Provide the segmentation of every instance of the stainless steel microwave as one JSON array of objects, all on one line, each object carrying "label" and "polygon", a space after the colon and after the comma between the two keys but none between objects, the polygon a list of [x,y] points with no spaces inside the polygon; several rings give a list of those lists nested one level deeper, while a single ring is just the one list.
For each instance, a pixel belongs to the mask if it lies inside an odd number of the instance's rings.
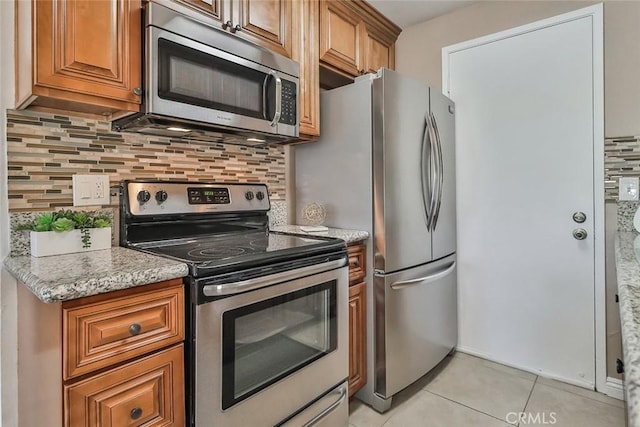
[{"label": "stainless steel microwave", "polygon": [[141,112],[113,121],[113,130],[213,141],[237,143],[245,145],[258,145],[295,139],[299,136],[298,108],[299,64],[290,59],[248,42],[209,23],[205,14],[200,20],[195,17],[196,13],[189,15],[150,1],[145,7],[145,35],[143,102]]}]

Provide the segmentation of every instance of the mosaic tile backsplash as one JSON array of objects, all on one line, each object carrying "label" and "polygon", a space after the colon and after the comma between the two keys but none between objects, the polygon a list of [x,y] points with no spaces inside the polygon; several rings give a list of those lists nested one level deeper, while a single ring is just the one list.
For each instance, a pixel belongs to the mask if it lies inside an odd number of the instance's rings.
[{"label": "mosaic tile backsplash", "polygon": [[[11,111],[7,111],[8,186],[9,212],[52,210],[72,206],[72,174],[98,173],[109,175],[112,187],[123,179],[169,179],[226,182],[262,182],[267,184],[272,201],[285,201],[285,169],[284,150],[282,146],[272,146],[265,148],[248,147],[171,138],[112,132],[109,122],[76,117],[49,114],[31,111]],[[112,198],[112,204],[118,200]]]},{"label": "mosaic tile backsplash", "polygon": [[618,187],[620,177],[629,177],[640,176],[640,136],[623,137],[609,138],[605,139],[605,199],[608,201],[617,201],[618,195]]}]

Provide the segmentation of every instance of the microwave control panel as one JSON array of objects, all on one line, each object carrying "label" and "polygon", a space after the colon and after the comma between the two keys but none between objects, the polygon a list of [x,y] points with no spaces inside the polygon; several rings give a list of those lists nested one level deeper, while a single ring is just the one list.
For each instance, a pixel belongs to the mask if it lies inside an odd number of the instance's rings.
[{"label": "microwave control panel", "polygon": [[297,125],[297,88],[295,83],[282,79],[282,110],[279,122],[284,124],[293,125]]}]

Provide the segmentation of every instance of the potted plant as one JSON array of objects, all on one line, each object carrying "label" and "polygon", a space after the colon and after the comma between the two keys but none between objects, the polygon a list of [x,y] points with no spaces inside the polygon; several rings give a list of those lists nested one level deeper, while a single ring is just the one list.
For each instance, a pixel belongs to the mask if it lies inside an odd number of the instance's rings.
[{"label": "potted plant", "polygon": [[111,221],[108,216],[95,212],[65,210],[57,212],[49,212],[38,215],[33,222],[18,227],[31,231],[30,237],[31,255],[37,257],[106,249],[111,246]]}]

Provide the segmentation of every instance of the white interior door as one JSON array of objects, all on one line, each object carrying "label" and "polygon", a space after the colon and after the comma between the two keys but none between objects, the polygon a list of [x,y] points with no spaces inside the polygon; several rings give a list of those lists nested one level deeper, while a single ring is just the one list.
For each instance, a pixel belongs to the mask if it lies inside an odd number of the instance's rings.
[{"label": "white interior door", "polygon": [[[599,145],[594,136],[602,127],[597,106],[599,100],[597,65],[593,15],[544,24],[510,32],[445,49],[445,92],[456,102],[459,319],[459,349],[587,387],[595,386],[595,239],[601,218],[593,218],[599,210],[595,201],[594,144]],[[587,238],[579,241],[571,233],[576,229],[585,229]],[[584,212],[587,220],[579,225],[572,217],[575,212]]]}]

